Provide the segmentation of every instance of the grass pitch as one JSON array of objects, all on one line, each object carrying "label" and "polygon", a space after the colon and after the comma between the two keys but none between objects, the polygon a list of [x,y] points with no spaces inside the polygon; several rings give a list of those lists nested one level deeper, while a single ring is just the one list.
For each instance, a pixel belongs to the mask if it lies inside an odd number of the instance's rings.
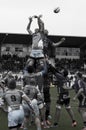
[{"label": "grass pitch", "polygon": [[[75,127],[70,126],[72,125],[72,124],[71,120],[67,112],[66,111],[64,106],[62,107],[61,118],[60,116],[59,126],[56,128],[48,128],[51,130],[57,130],[55,129],[62,130],[81,130],[83,125],[81,117],[78,111],[78,103],[77,99],[74,103],[72,100],[72,99],[74,95],[75,94],[73,90],[70,90],[71,100],[71,105],[75,115],[75,118],[77,122],[77,126]],[[52,118],[51,121],[53,125],[54,120],[54,116],[56,103],[57,97],[57,91],[56,87],[51,87],[50,92],[51,90],[51,114]],[[7,113],[4,113],[1,109],[0,112],[0,130],[8,130],[7,123]],[[28,130],[36,130],[36,128],[33,124],[33,126],[28,126]],[[21,128],[20,130],[22,130]]]}]

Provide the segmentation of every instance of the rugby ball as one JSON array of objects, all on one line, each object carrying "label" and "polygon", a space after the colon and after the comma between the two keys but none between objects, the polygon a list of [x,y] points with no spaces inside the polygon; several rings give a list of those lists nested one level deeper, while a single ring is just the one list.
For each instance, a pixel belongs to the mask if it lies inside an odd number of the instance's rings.
[{"label": "rugby ball", "polygon": [[53,12],[55,13],[59,13],[60,12],[60,8],[58,7],[54,9]]}]

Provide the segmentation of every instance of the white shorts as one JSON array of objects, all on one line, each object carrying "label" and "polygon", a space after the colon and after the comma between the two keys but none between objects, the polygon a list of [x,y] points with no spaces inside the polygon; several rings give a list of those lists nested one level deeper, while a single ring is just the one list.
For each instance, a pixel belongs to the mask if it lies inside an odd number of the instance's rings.
[{"label": "white shorts", "polygon": [[8,127],[16,127],[22,124],[24,119],[24,111],[22,105],[21,108],[17,110],[13,110],[8,112]]},{"label": "white shorts", "polygon": [[42,50],[38,49],[32,49],[31,54],[30,52],[30,57],[35,58],[44,58],[43,50],[41,49]]}]

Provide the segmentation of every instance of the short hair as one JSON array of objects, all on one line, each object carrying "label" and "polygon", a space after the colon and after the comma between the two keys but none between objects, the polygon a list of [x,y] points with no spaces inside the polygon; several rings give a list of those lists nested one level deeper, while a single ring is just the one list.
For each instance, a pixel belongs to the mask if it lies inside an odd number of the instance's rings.
[{"label": "short hair", "polygon": [[11,78],[8,83],[8,88],[11,89],[15,89],[16,87],[16,82],[14,78]]},{"label": "short hair", "polygon": [[45,29],[44,32],[44,34],[48,35],[48,33],[49,33],[47,29]]},{"label": "short hair", "polygon": [[39,32],[39,29],[37,28],[36,27],[35,32]]}]

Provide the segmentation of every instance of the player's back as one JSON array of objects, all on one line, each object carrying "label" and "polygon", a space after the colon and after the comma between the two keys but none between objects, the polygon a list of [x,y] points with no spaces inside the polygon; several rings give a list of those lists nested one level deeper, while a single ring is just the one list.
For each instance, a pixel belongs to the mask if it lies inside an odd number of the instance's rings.
[{"label": "player's back", "polygon": [[36,86],[32,85],[27,85],[24,87],[24,91],[27,96],[32,100],[35,98],[36,99],[37,98],[38,90],[37,91]]},{"label": "player's back", "polygon": [[22,98],[22,92],[20,90],[16,89],[10,90],[12,89],[9,89],[5,92],[4,97],[5,101],[6,100],[8,106],[14,105],[21,104]]}]

